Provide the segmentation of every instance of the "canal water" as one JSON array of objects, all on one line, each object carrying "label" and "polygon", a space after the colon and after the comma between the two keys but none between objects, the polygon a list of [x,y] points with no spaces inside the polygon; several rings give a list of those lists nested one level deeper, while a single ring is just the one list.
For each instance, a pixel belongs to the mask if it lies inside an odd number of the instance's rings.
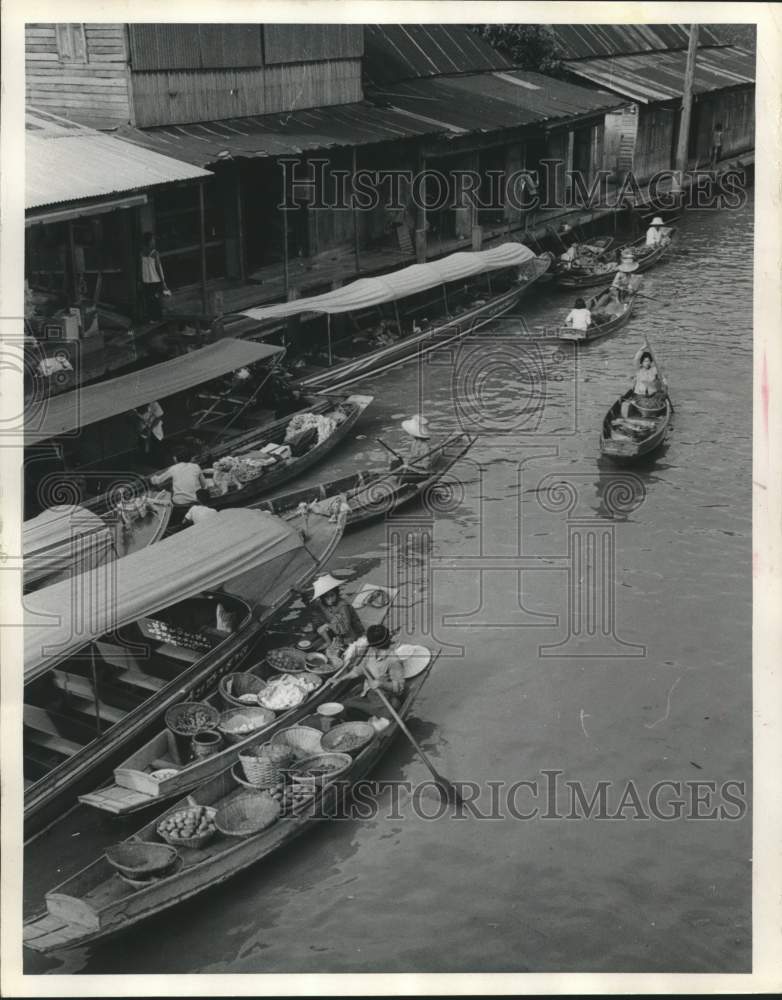
[{"label": "canal water", "polygon": [[[572,295],[545,285],[527,299],[517,321],[352,388],[376,397],[354,437],[311,481],[387,461],[378,439],[403,448],[400,419],[423,410],[438,437],[462,426],[480,436],[430,502],[346,537],[329,569],[364,580],[401,584],[398,623],[404,634],[444,650],[413,710],[410,726],[439,771],[453,780],[475,783],[479,812],[491,815],[490,782],[496,783],[496,818],[437,816],[439,799],[431,788],[399,792],[396,811],[386,790],[375,817],[320,824],[277,858],[103,946],[52,959],[27,956],[29,973],[630,972],[747,972],[751,962],[751,813],[727,800],[751,798],[752,206],[733,211],[688,213],[681,221],[679,244],[665,262],[645,275],[642,299],[629,326],[612,338],[574,351],[518,332],[552,324],[572,306]],[[654,347],[675,403],[674,426],[667,445],[642,465],[621,469],[599,459],[598,438],[602,417],[628,381],[644,335]],[[25,912],[39,908],[42,892],[118,836],[111,822],[78,810],[27,853]],[[381,781],[426,782],[429,772],[401,736],[374,776]],[[586,820],[572,787],[590,799],[603,781],[607,807]],[[657,810],[650,816],[652,789],[662,781]],[[721,807],[736,819],[700,818]],[[527,781],[509,801],[508,785]]]}]

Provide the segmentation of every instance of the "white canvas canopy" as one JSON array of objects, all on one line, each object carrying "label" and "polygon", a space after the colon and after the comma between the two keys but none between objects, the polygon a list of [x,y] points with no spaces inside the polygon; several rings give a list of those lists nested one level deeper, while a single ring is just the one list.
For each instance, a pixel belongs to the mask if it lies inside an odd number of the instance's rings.
[{"label": "white canvas canopy", "polygon": [[386,275],[361,279],[328,293],[269,306],[246,310],[243,314],[258,321],[278,319],[309,312],[335,314],[361,309],[403,298],[449,282],[466,279],[482,273],[525,264],[536,258],[534,252],[524,245],[517,243],[507,243],[484,251],[456,253],[442,259],[423,264],[416,264]]},{"label": "white canvas canopy", "polygon": [[85,568],[92,568],[113,558],[115,554],[113,530],[96,514],[78,505],[63,505],[49,508],[36,517],[23,523],[24,583],[28,585],[70,567],[76,575]]}]

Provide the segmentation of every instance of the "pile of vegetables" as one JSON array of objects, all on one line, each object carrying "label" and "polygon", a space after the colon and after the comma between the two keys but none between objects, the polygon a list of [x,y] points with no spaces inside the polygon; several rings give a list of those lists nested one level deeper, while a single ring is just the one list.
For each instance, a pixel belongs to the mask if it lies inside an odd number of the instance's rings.
[{"label": "pile of vegetables", "polygon": [[179,811],[169,816],[161,822],[157,829],[158,833],[165,839],[173,843],[186,840],[207,834],[211,835],[217,832],[213,817],[213,811],[202,805],[198,805],[187,809]]}]

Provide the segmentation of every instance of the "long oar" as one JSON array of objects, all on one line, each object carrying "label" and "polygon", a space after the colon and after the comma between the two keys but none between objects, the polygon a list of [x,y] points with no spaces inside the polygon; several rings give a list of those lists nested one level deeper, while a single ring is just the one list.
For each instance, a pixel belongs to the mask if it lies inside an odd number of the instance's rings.
[{"label": "long oar", "polygon": [[[373,689],[380,699],[389,713],[415,749],[425,765],[432,775],[435,784],[447,801],[462,805],[463,801],[456,787],[447,779],[442,776],[435,768],[421,747],[412,735],[402,719],[386,697],[382,690],[378,687]],[[369,681],[375,680],[369,673],[366,667],[363,663],[362,668]]]}]

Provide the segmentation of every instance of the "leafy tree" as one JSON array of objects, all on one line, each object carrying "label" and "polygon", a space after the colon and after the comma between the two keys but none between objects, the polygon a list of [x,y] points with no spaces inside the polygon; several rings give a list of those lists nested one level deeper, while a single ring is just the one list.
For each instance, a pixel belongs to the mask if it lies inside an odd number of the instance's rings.
[{"label": "leafy tree", "polygon": [[556,37],[549,26],[540,24],[475,24],[470,27],[519,68],[550,74],[557,74],[561,68],[560,50]]}]

